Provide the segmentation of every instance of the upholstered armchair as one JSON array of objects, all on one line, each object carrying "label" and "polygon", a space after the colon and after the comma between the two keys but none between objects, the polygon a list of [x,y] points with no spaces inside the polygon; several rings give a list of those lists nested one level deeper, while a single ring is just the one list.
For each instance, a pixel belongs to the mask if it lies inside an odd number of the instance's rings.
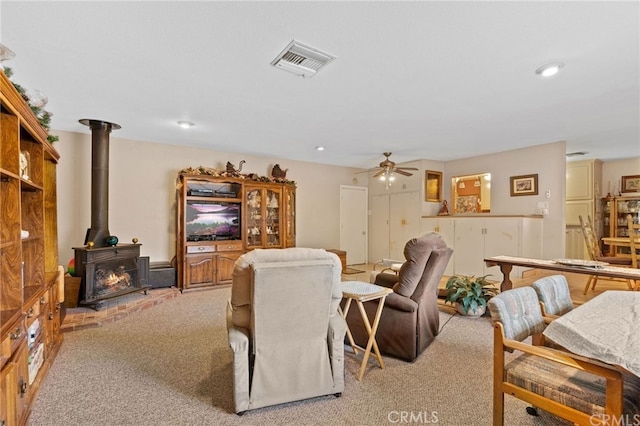
[{"label": "upholstered armchair", "polygon": [[[413,362],[429,345],[435,338],[439,331],[439,313],[437,301],[438,285],[453,252],[438,233],[430,233],[412,239],[406,243],[404,250],[405,261],[397,273],[378,273],[373,280],[375,284],[394,289],[386,298],[376,335],[376,339],[380,352],[385,355]],[[367,344],[368,335],[358,311],[350,310],[347,317],[347,322],[356,344],[363,346]],[[376,312],[378,301],[372,301],[364,304],[369,320],[373,321]]]},{"label": "upholstered armchair", "polygon": [[551,320],[568,312],[574,308],[567,279],[564,275],[553,275],[538,279],[531,285],[538,297],[541,306],[542,314],[546,321]]},{"label": "upholstered armchair", "polygon": [[341,264],[338,256],[321,249],[290,248],[286,249],[258,249],[245,254],[236,261],[233,276],[232,291],[227,313],[228,340],[233,353],[233,376],[234,410],[240,414],[247,410],[331,394],[340,395],[344,388],[344,339],[347,324],[337,310],[341,299]]}]

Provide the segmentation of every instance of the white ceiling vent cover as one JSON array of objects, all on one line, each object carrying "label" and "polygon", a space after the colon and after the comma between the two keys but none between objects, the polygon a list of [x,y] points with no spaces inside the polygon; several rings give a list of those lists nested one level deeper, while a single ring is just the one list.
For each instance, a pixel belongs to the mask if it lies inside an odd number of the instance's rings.
[{"label": "white ceiling vent cover", "polygon": [[326,65],[333,60],[335,56],[299,42],[293,39],[289,44],[270,64],[275,67],[292,73],[305,78],[311,77],[321,70]]}]

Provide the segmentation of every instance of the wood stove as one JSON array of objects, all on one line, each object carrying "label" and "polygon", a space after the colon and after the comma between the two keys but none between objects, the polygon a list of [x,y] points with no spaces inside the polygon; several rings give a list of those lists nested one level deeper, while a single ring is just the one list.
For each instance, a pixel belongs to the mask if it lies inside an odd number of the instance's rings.
[{"label": "wood stove", "polygon": [[109,163],[109,135],[112,129],[120,129],[118,124],[97,120],[83,119],[79,122],[89,126],[92,132],[91,226],[86,233],[84,247],[74,247],[75,275],[82,278],[80,288],[79,305],[89,305],[99,310],[105,300],[140,291],[146,292],[149,287],[141,285],[140,268],[140,245],[134,237],[133,244],[118,244],[118,239],[110,234],[108,227],[108,185]]},{"label": "wood stove", "polygon": [[76,275],[82,277],[79,304],[92,306],[98,310],[101,306],[101,302],[113,298],[140,291],[146,291],[147,287],[141,286],[139,273],[140,253],[140,244],[120,244],[116,246],[94,248],[80,247],[74,248],[75,254]]}]

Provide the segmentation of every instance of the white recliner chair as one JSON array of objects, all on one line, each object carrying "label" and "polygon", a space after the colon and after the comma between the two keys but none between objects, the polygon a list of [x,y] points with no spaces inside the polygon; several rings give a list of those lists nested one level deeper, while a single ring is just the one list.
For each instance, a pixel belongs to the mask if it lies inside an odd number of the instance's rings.
[{"label": "white recliner chair", "polygon": [[340,396],[344,389],[344,338],[347,325],[337,309],[343,295],[340,288],[341,264],[338,256],[321,249],[289,248],[285,249],[258,249],[245,254],[237,260],[234,271],[231,298],[228,305],[227,320],[229,345],[233,351],[233,384],[235,413],[241,414],[248,410],[330,394]]}]

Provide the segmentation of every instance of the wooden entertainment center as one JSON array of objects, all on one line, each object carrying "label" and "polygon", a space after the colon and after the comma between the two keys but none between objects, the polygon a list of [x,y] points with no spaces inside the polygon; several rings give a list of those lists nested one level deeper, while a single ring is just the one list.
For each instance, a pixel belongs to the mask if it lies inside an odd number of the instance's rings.
[{"label": "wooden entertainment center", "polygon": [[56,167],[60,156],[49,142],[47,132],[4,72],[0,72],[0,424],[9,426],[26,424],[36,394],[62,343],[61,324],[61,303],[64,297],[62,271],[58,271],[56,180]]},{"label": "wooden entertainment center", "polygon": [[231,282],[235,262],[244,252],[258,248],[286,248],[295,246],[295,183],[268,178],[254,178],[240,175],[236,173],[232,176],[185,173],[181,173],[178,178],[177,201],[177,266],[178,286],[181,291],[212,287]]}]

